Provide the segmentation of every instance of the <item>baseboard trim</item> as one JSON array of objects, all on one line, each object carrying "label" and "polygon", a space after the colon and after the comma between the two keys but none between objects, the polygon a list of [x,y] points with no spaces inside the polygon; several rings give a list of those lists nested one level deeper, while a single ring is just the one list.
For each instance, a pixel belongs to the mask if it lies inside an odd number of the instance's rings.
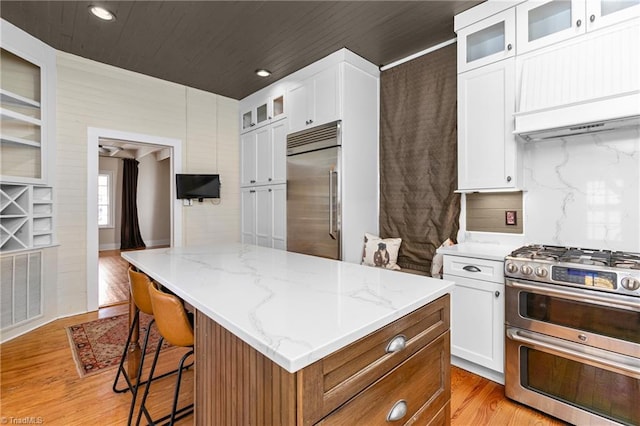
[{"label": "baseboard trim", "polygon": [[497,383],[504,385],[504,374],[487,368],[466,360],[460,358],[453,355],[451,355],[451,364],[455,366],[488,379]]}]

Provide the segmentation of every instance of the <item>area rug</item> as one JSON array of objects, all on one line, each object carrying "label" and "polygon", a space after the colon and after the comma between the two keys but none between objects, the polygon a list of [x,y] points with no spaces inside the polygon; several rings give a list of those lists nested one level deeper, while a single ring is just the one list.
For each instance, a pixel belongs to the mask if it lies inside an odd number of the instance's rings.
[{"label": "area rug", "polygon": [[[80,377],[93,375],[118,366],[129,331],[128,313],[107,318],[104,318],[75,325],[66,328],[73,357]],[[144,336],[151,320],[152,316],[140,313],[140,343],[142,346]],[[155,326],[152,327],[146,354],[152,353],[155,349],[160,338]],[[168,347],[168,343],[164,343],[163,348]]]}]

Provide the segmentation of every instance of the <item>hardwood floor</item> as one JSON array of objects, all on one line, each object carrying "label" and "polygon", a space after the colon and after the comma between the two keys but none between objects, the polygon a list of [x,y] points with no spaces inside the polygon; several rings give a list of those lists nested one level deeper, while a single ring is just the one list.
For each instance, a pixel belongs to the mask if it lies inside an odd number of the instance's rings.
[{"label": "hardwood floor", "polygon": [[[36,330],[0,345],[0,414],[6,419],[41,418],[44,424],[59,425],[122,425],[127,416],[130,399],[130,393],[116,394],[111,389],[115,368],[81,379],[77,373],[65,331],[66,326],[126,312],[127,305],[120,305],[98,311],[57,320]],[[563,423],[505,398],[502,386],[460,369],[453,367],[451,376],[452,384],[452,415],[451,424],[455,426],[498,425],[563,425]],[[149,404],[153,417],[168,413],[176,377],[171,376],[153,383]],[[158,368],[167,371],[175,366],[184,349],[174,347],[161,354]],[[193,399],[193,369],[186,372],[181,392],[181,405]],[[180,425],[194,424],[192,415],[176,423]]]},{"label": "hardwood floor", "polygon": [[566,425],[566,423],[506,398],[504,394],[504,386],[483,378],[460,368],[452,367],[451,376],[452,399],[451,426],[492,425],[535,426],[558,425]]},{"label": "hardwood floor", "polygon": [[[127,312],[127,304],[58,320],[0,345],[0,414],[8,424],[26,423],[18,421],[25,418],[39,418],[43,424],[56,425],[120,425],[126,423],[131,393],[116,394],[110,389],[117,369],[112,369],[81,379],[77,372],[65,330],[66,326]],[[148,403],[152,416],[157,417],[169,413],[175,382],[175,375],[153,382]],[[157,371],[168,371],[176,367],[179,359],[186,349],[180,348],[169,348],[160,354]],[[180,407],[193,400],[193,368],[184,374],[181,390]],[[183,425],[193,424],[193,414],[176,424]]]},{"label": "hardwood floor", "polygon": [[129,297],[129,284],[127,272],[128,268],[128,263],[120,256],[121,250],[99,251],[99,306],[104,307],[127,302]]}]

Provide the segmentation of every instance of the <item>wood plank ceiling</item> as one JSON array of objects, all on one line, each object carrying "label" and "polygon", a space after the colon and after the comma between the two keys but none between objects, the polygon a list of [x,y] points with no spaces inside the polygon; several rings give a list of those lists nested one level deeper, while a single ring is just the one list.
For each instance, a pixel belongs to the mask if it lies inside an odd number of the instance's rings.
[{"label": "wood plank ceiling", "polygon": [[[100,62],[237,99],[241,99],[283,77],[343,47],[347,48],[375,64],[385,65],[454,37],[453,16],[479,3],[471,0],[447,1],[124,1],[2,1],[0,16],[57,49]],[[117,17],[114,22],[102,22],[88,13],[89,4],[98,4],[112,11]],[[269,78],[258,78],[254,72],[257,68],[265,68],[273,72]]]}]

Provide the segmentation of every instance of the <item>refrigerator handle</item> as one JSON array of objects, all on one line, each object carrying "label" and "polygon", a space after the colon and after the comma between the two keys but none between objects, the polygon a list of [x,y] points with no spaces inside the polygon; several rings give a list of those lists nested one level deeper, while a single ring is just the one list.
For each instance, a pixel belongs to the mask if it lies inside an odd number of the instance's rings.
[{"label": "refrigerator handle", "polygon": [[336,173],[333,168],[329,170],[329,236],[334,240],[336,240],[336,236],[334,233],[334,190],[333,175]]}]

